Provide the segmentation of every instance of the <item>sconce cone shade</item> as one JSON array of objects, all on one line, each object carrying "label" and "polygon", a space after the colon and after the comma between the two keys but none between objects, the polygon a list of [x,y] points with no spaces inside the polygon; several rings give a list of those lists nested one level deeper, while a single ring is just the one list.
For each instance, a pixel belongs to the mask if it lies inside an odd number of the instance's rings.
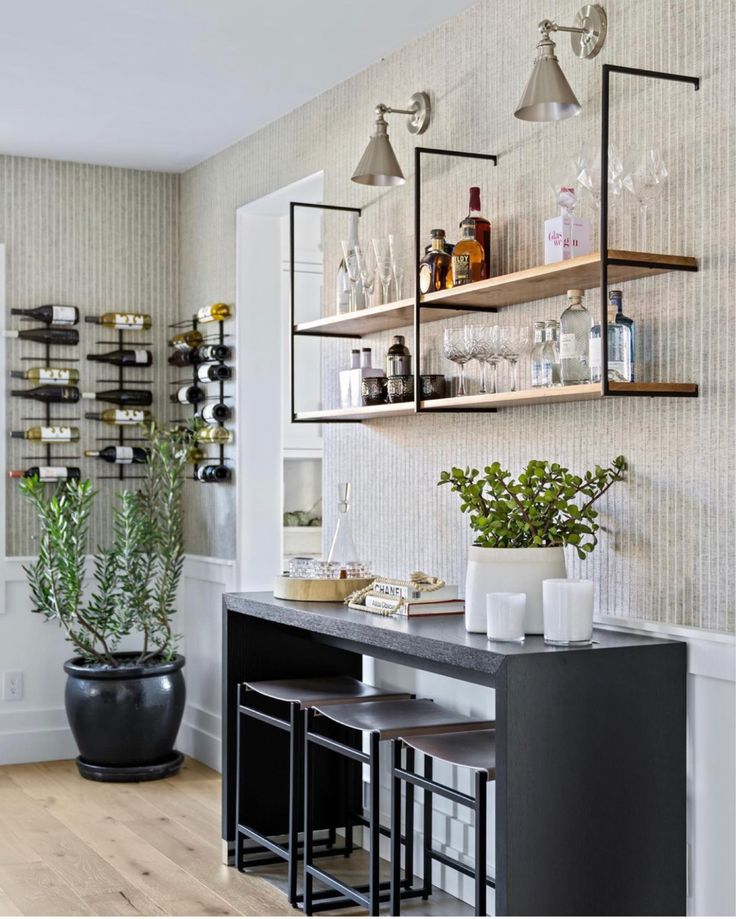
[{"label": "sconce cone shade", "polygon": [[365,151],[352,176],[352,181],[361,184],[373,186],[397,186],[405,183],[405,179],[388,137],[387,122],[380,114],[375,125],[375,132],[371,137]]},{"label": "sconce cone shade", "polygon": [[533,70],[518,106],[514,114],[516,118],[527,121],[536,122],[559,121],[578,114],[582,108],[562,71],[554,52],[554,43],[548,39],[548,44],[541,41],[539,47],[540,55],[534,63]]}]

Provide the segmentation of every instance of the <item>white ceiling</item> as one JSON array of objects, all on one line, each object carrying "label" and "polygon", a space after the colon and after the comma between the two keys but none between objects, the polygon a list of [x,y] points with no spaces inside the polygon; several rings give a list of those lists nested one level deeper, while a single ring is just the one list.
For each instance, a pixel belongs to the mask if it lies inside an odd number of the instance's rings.
[{"label": "white ceiling", "polygon": [[4,0],[0,22],[0,153],[70,160],[154,170],[183,171],[349,77],[473,4],[477,0]]}]

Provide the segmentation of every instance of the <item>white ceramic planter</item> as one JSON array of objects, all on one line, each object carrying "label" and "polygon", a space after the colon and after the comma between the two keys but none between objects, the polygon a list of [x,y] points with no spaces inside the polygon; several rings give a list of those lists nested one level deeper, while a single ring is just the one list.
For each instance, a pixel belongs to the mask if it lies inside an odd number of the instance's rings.
[{"label": "white ceramic planter", "polygon": [[486,594],[493,592],[525,593],[527,598],[526,605],[525,630],[526,634],[544,634],[542,582],[547,579],[567,577],[563,547],[541,548],[505,549],[471,546],[469,550],[465,591],[465,624],[468,632],[486,633]]}]

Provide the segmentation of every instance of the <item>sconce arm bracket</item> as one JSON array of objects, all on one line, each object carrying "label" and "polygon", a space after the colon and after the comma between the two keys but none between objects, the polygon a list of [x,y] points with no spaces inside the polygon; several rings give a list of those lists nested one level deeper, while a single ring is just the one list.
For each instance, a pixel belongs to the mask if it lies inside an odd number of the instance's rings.
[{"label": "sconce arm bracket", "polygon": [[407,128],[411,134],[422,134],[429,126],[431,118],[431,103],[427,93],[422,92],[411,95],[411,107],[407,109],[396,108],[380,103],[375,108],[376,113],[381,117],[387,114],[399,114],[408,115]]}]

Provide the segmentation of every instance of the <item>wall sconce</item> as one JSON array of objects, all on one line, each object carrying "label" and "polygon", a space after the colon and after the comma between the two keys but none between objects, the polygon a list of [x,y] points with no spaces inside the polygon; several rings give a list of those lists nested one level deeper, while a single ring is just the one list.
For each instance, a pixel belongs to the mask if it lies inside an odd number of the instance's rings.
[{"label": "wall sconce", "polygon": [[375,129],[369,140],[367,147],[352,176],[352,181],[361,184],[375,186],[397,186],[405,183],[405,179],[392,147],[388,134],[388,124],[385,118],[385,114],[408,114],[407,127],[411,134],[421,134],[428,128],[431,117],[431,105],[429,97],[426,93],[420,92],[411,97],[411,107],[407,109],[397,109],[379,103],[375,109],[376,114]]},{"label": "wall sconce", "polygon": [[607,30],[607,17],[604,9],[596,4],[583,6],[577,13],[574,27],[565,27],[546,19],[539,22],[539,30],[542,36],[537,45],[537,57],[534,63],[533,70],[514,115],[519,119],[534,122],[557,121],[579,114],[581,106],[563,73],[555,55],[555,43],[550,37],[550,33],[555,31],[571,33],[572,49],[576,56],[583,59],[590,59],[597,55],[605,42]]}]

